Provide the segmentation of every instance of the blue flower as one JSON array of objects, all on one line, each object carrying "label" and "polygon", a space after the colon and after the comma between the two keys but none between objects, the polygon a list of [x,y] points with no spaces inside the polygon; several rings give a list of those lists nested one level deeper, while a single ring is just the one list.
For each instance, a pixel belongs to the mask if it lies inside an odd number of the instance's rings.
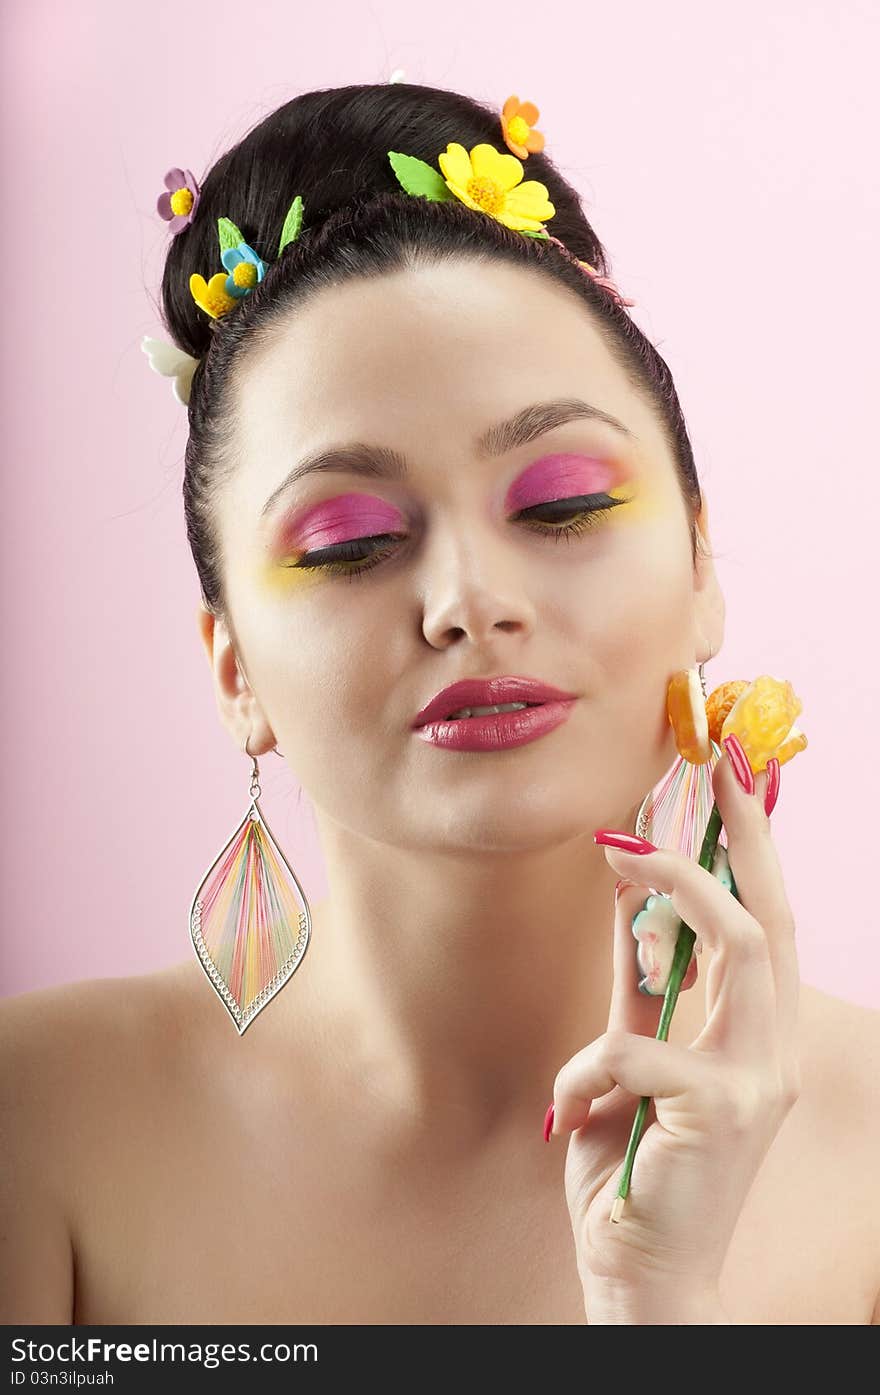
[{"label": "blue flower", "polygon": [[225,287],[226,293],[235,298],[240,298],[248,294],[263,279],[268,267],[248,244],[241,242],[237,247],[224,249],[221,254],[222,265],[230,274],[226,277]]}]

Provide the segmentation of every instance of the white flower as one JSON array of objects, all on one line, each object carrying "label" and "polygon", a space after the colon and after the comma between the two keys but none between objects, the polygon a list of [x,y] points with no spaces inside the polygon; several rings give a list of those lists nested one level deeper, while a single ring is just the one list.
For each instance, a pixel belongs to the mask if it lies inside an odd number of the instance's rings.
[{"label": "white flower", "polygon": [[158,374],[173,379],[172,387],[175,398],[185,407],[189,402],[192,380],[194,372],[199,360],[167,342],[145,336],[141,339],[141,349],[147,355],[150,367]]},{"label": "white flower", "polygon": [[637,986],[643,994],[663,996],[666,992],[681,920],[668,894],[656,893],[648,896],[645,906],[633,917],[632,932],[638,943],[637,962],[643,977]]},{"label": "white flower", "polygon": [[[643,908],[633,917],[632,928],[633,934],[638,943],[637,960],[640,971],[643,976],[638,986],[640,991],[649,995],[664,996],[667,988],[681,922],[681,918],[675,909],[669,896],[662,892],[649,895]],[[716,848],[711,872],[727,890],[738,897],[726,847],[719,843]],[[702,951],[702,938],[697,934],[693,951],[699,955]],[[687,983],[688,974],[694,972],[689,968],[682,982],[682,991]]]}]

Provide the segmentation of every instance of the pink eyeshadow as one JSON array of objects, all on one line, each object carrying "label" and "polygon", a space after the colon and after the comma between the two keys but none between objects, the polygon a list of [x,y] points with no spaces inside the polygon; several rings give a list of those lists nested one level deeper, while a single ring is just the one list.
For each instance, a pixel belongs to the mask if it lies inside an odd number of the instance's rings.
[{"label": "pink eyeshadow", "polygon": [[574,453],[556,453],[542,458],[523,472],[513,484],[508,495],[508,506],[512,511],[563,498],[605,492],[615,484],[616,473],[612,465],[605,461]]},{"label": "pink eyeshadow", "polygon": [[398,511],[381,500],[357,493],[349,493],[325,500],[297,515],[284,526],[282,540],[283,548],[306,552],[367,536],[399,531],[401,526],[401,517]]}]

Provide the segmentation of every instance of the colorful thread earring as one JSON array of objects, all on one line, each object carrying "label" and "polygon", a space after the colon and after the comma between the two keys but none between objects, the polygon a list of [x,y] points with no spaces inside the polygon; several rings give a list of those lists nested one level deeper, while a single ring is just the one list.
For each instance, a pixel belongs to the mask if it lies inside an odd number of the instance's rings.
[{"label": "colorful thread earring", "polygon": [[249,789],[251,803],[245,816],[200,883],[192,901],[189,920],[192,943],[202,967],[241,1036],[260,1011],[281,990],[302,963],[311,938],[312,917],[306,894],[272,834],[258,803],[260,792],[258,759],[249,756],[249,737],[244,750],[254,764]]},{"label": "colorful thread earring", "polygon": [[[698,856],[714,801],[712,773],[722,754],[721,748],[709,738],[707,730],[702,731],[703,744],[708,741],[711,752],[709,759],[701,763],[695,763],[681,752],[686,741],[685,728],[706,729],[705,701],[707,696],[703,661],[696,669],[687,671],[693,676],[690,686],[690,710],[687,722],[682,721],[676,729],[671,712],[670,721],[676,734],[677,758],[660,782],[649,791],[638,811],[635,833],[656,845],[677,850],[694,859]],[[696,677],[702,691],[702,704],[696,694]]]},{"label": "colorful thread earring", "polygon": [[[709,734],[706,706],[707,693],[702,661],[696,669],[677,671],[667,687],[667,713],[676,738],[677,758],[660,782],[647,793],[637,814],[635,833],[656,845],[683,852],[690,858],[698,858],[715,800],[711,775],[722,751]],[[666,991],[681,922],[667,894],[652,892],[643,907],[633,916],[632,929],[636,944],[636,957],[640,978],[637,986],[643,994],[662,997]],[[719,843],[713,865],[713,873],[735,892],[725,846]],[[682,990],[692,987],[697,978],[697,956],[702,952],[701,936],[696,937],[693,954],[682,984]]]}]

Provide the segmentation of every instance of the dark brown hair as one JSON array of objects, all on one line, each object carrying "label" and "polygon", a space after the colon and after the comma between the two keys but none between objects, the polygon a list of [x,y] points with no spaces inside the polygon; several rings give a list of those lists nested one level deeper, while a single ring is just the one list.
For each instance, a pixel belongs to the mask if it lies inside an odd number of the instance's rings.
[{"label": "dark brown hair", "polygon": [[[609,350],[634,388],[655,406],[668,441],[691,514],[691,550],[695,561],[701,494],[689,438],[670,370],[661,356],[607,289],[597,285],[554,245],[512,230],[455,199],[443,203],[407,194],[399,185],[387,155],[392,150],[415,156],[438,169],[437,156],[452,141],[471,149],[484,141],[505,153],[498,110],[452,91],[404,83],[338,87],[301,94],[274,111],[214,164],[201,183],[201,196],[193,222],[171,240],[162,281],[162,316],[176,345],[200,359],[192,382],[183,487],[186,528],[206,608],[227,619],[220,542],[213,506],[221,482],[233,469],[234,416],[229,388],[235,363],[250,342],[266,343],[276,322],[326,286],[455,257],[528,265],[581,297]],[[214,321],[198,308],[188,287],[191,273],[209,277],[220,269],[217,217],[231,218],[247,243],[269,266],[264,278],[232,311]],[[607,255],[583,212],[578,195],[543,152],[528,155],[523,176],[543,183],[556,210],[547,230],[602,275],[611,275]],[[303,226],[299,237],[276,256],[282,224],[296,193],[303,197]]]}]

